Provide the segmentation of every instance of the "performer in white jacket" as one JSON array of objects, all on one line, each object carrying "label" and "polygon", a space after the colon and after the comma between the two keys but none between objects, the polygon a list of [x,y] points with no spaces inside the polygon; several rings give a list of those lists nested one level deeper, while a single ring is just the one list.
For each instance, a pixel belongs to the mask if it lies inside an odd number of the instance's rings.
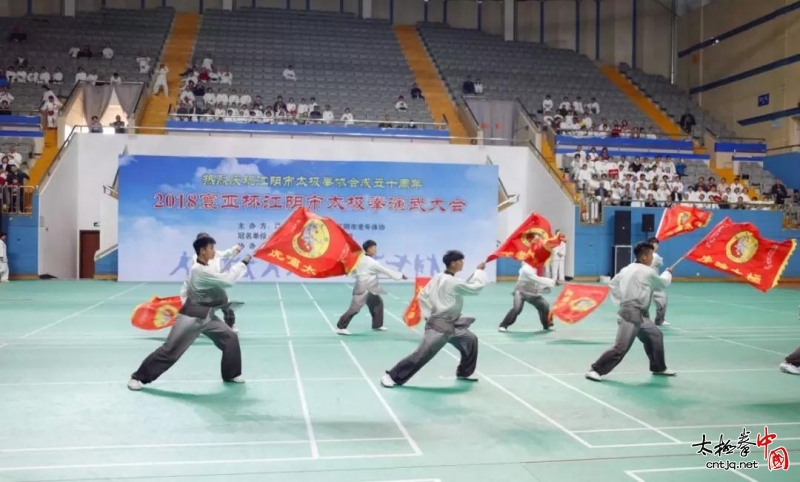
[{"label": "performer in white jacket", "polygon": [[509,327],[514,324],[517,318],[521,313],[524,307],[525,303],[529,303],[535,307],[538,313],[543,329],[548,330],[553,329],[553,323],[549,320],[550,307],[549,303],[540,295],[544,292],[549,292],[549,289],[559,283],[549,278],[538,276],[536,269],[524,262],[519,271],[518,281],[513,294],[514,298],[513,305],[501,323],[499,329],[500,332],[506,332]]},{"label": "performer in white jacket", "polygon": [[7,236],[5,232],[0,232],[0,282],[7,283],[9,279],[9,270],[7,248],[6,242],[7,240]]},{"label": "performer in white jacket", "polygon": [[[566,245],[566,241],[562,237],[560,244],[551,252],[550,266],[551,278],[556,281],[560,282],[564,282],[565,278],[565,267]],[[561,231],[556,229],[555,237],[561,236]]]}]

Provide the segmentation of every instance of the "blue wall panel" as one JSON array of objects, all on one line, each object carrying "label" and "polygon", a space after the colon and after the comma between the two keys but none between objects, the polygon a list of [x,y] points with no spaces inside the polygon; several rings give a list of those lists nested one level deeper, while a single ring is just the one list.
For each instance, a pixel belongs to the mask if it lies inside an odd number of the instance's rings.
[{"label": "blue wall panel", "polygon": [[263,124],[245,124],[218,122],[200,123],[192,123],[172,120],[167,122],[167,127],[177,129],[207,129],[231,131],[256,131],[271,134],[287,135],[288,134],[331,137],[332,135],[341,136],[374,137],[440,137],[445,141],[450,135],[450,130],[421,129],[385,129],[374,127],[323,125],[293,125]]},{"label": "blue wall panel", "polygon": [[115,249],[101,258],[95,261],[95,275],[117,275],[118,271],[118,250]]},{"label": "blue wall panel", "polygon": [[604,137],[577,137],[571,136],[559,135],[555,137],[557,146],[591,146],[595,147],[599,150],[603,147],[629,148],[630,149],[686,151],[690,153],[693,151],[693,145],[691,141],[687,141],[664,139],[653,140],[649,139],[620,138]]},{"label": "blue wall panel", "polygon": [[3,223],[4,229],[8,236],[8,253],[11,275],[38,275],[38,195],[35,195],[33,201],[34,211],[31,216],[12,216],[4,217]]},{"label": "blue wall panel", "polygon": [[768,156],[763,159],[763,167],[784,183],[788,187],[794,189],[800,189],[800,153],[788,153]]},{"label": "blue wall panel", "polygon": [[[617,210],[631,210],[631,224],[632,244],[643,241],[654,233],[647,235],[642,232],[642,214],[654,214],[657,227],[665,208],[621,208],[609,207],[604,209],[604,223],[600,225],[576,225],[575,246],[575,276],[591,276],[610,275],[612,270],[612,256],[614,232],[614,218]],[[700,241],[715,225],[726,217],[730,217],[735,222],[753,222],[764,237],[779,241],[800,236],[800,231],[782,229],[782,212],[766,211],[714,210],[712,219],[707,227],[691,233],[672,238],[661,244],[659,251],[668,267]],[[675,269],[674,276],[683,277],[695,276],[724,278],[728,276],[688,261],[684,261]],[[793,255],[784,273],[784,277],[800,277],[800,257]]]}]

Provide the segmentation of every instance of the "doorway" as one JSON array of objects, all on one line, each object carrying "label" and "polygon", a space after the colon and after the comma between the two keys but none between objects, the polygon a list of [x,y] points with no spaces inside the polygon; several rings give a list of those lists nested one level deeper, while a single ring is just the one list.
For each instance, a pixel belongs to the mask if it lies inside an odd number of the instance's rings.
[{"label": "doorway", "polygon": [[95,272],[95,261],[94,256],[99,251],[100,245],[100,235],[99,231],[80,231],[79,240],[79,279],[93,279]]}]

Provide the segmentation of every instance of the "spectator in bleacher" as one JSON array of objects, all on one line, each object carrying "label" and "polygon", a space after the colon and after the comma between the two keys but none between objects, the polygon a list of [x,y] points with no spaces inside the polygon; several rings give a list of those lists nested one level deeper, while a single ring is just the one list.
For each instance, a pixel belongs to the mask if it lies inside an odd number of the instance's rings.
[{"label": "spectator in bleacher", "polygon": [[696,125],[696,121],[693,115],[687,107],[685,113],[681,117],[679,123],[684,132],[688,134],[691,134],[694,126]]},{"label": "spectator in bleacher", "polygon": [[559,112],[562,116],[566,116],[572,108],[572,104],[570,103],[569,98],[565,96],[559,106]]},{"label": "spectator in bleacher", "polygon": [[8,38],[9,41],[18,42],[23,42],[27,40],[27,35],[24,31],[21,26],[17,25],[13,27],[11,32]]},{"label": "spectator in bleacher", "polygon": [[110,124],[110,127],[114,128],[116,134],[122,134],[126,133],[125,122],[123,121],[122,120],[120,115],[117,115],[115,120],[114,122]]},{"label": "spectator in bleacher", "polygon": [[471,76],[468,76],[466,80],[464,82],[462,86],[462,93],[466,95],[474,95],[475,93],[475,86],[471,78]]},{"label": "spectator in bleacher", "polygon": [[46,67],[42,67],[39,72],[38,74],[37,83],[45,85],[49,85],[51,81],[51,76]]},{"label": "spectator in bleacher", "polygon": [[99,120],[98,116],[93,116],[90,123],[89,127],[90,133],[103,133],[103,127]]},{"label": "spectator in bleacher", "polygon": [[46,124],[48,129],[54,129],[58,126],[57,122],[58,114],[63,106],[59,100],[53,95],[48,97],[47,101],[43,103],[41,110],[44,115],[46,119]]},{"label": "spectator in bleacher", "polygon": [[206,88],[205,84],[203,82],[199,82],[193,89],[192,91],[195,97],[198,102],[201,100],[203,101],[203,104],[205,104],[205,100]]},{"label": "spectator in bleacher", "polygon": [[61,67],[56,67],[54,73],[53,72],[52,83],[58,85],[59,85],[63,84],[64,78],[63,74],[60,68]]},{"label": "spectator in bleacher", "polygon": [[392,123],[389,115],[387,114],[385,117],[384,122],[380,123],[378,127],[381,128],[392,128],[394,127]]},{"label": "spectator in bleacher", "polygon": [[291,96],[286,104],[286,109],[289,116],[294,117],[296,116],[298,109],[298,107],[293,98]]},{"label": "spectator in bleacher", "polygon": [[578,96],[574,102],[572,104],[572,109],[575,113],[579,115],[583,115],[585,111],[584,106],[582,100],[580,96]]},{"label": "spectator in bleacher", "polygon": [[484,93],[484,87],[482,82],[480,79],[476,79],[475,86],[475,94],[479,95]]},{"label": "spectator in bleacher", "polygon": [[422,91],[416,82],[412,85],[412,87],[410,92],[412,100],[423,99],[424,101],[424,97]]},{"label": "spectator in bleacher", "polygon": [[300,116],[304,115],[309,113],[309,106],[305,98],[302,98],[300,102],[297,107],[297,115]]},{"label": "spectator in bleacher", "polygon": [[343,121],[345,126],[349,126],[354,124],[354,118],[349,108],[345,108],[344,111],[343,115],[341,117],[341,121]]},{"label": "spectator in bleacher", "polygon": [[139,66],[139,74],[149,74],[151,67],[151,59],[142,51],[140,51],[136,58],[136,61]]},{"label": "spectator in bleacher", "polygon": [[[278,95],[274,104],[273,105],[273,109],[274,111],[278,111],[280,109],[286,109],[286,105],[281,95]],[[318,107],[315,104],[314,107]],[[313,103],[316,104],[316,102]]]},{"label": "spectator in bleacher", "polygon": [[18,69],[26,69],[28,66],[28,62],[27,58],[23,55],[18,55],[16,65]]},{"label": "spectator in bleacher", "polygon": [[112,49],[110,44],[106,44],[108,45],[103,49],[102,54],[103,58],[106,60],[112,60],[114,57],[114,50]]},{"label": "spectator in bleacher", "polygon": [[296,81],[297,79],[296,74],[294,70],[292,65],[291,64],[287,66],[287,67],[283,72],[283,78],[286,80]]},{"label": "spectator in bleacher", "polygon": [[335,117],[330,105],[325,105],[325,106],[324,110],[322,114],[322,118],[323,122],[327,124],[331,124],[334,121]]},{"label": "spectator in bleacher", "polygon": [[78,84],[79,82],[83,82],[87,81],[87,75],[83,68],[84,67],[78,67],[77,72],[75,76],[75,83]]},{"label": "spectator in bleacher", "polygon": [[13,183],[15,180],[18,185],[23,185],[30,179],[28,175],[20,170],[18,166],[13,164],[10,164],[9,174],[7,176],[7,182]]},{"label": "spectator in bleacher", "polygon": [[583,117],[580,122],[580,128],[585,129],[588,131],[592,131],[593,129],[593,120],[589,113],[587,112],[583,114]]},{"label": "spectator in bleacher", "polygon": [[309,112],[311,112],[314,108],[318,107],[318,104],[315,97],[310,97],[309,102]]},{"label": "spectator in bleacher", "polygon": [[[240,101],[241,105],[248,106],[252,104],[253,100],[249,93],[249,91],[245,89],[242,93],[240,97]],[[290,103],[294,100],[290,98]],[[288,113],[288,108],[289,106],[287,104],[287,111]]]},{"label": "spectator in bleacher", "polygon": [[205,93],[203,97],[203,101],[204,105],[209,106],[216,106],[217,102],[216,95],[213,91],[213,87],[208,87],[205,91]]},{"label": "spectator in bleacher", "polygon": [[586,110],[590,113],[595,115],[600,113],[600,108],[599,104],[596,99],[592,97],[590,102],[586,105]]},{"label": "spectator in bleacher", "polygon": [[395,109],[401,112],[405,112],[408,111],[408,107],[406,102],[405,101],[403,96],[401,94],[395,104]]},{"label": "spectator in bleacher", "polygon": [[319,109],[319,106],[314,106],[314,108],[313,109],[309,115],[309,119],[315,121],[321,121],[323,118],[323,116]]},{"label": "spectator in bleacher", "polygon": [[[179,96],[179,100],[184,103],[189,103],[195,101],[195,96],[192,89],[192,84],[186,86]],[[227,95],[225,100],[227,101]]]},{"label": "spectator in bleacher", "polygon": [[91,58],[93,57],[93,53],[90,46],[89,45],[85,45],[77,54],[77,58]]},{"label": "spectator in bleacher", "polygon": [[162,88],[165,96],[169,96],[167,77],[169,70],[162,62],[159,67],[156,71],[156,79],[154,85],[153,91],[153,95],[157,95]]},{"label": "spectator in bleacher", "polygon": [[0,73],[0,88],[7,88],[10,86],[10,82],[5,73],[1,72]]},{"label": "spectator in bleacher", "polygon": [[208,53],[204,59],[202,63],[202,67],[203,69],[210,70],[213,66],[213,60],[210,53]]},{"label": "spectator in bleacher", "polygon": [[16,82],[22,84],[27,83],[27,69],[24,67],[19,66],[21,67],[17,67],[16,78]]},{"label": "spectator in bleacher", "polygon": [[[232,89],[229,95],[228,96],[228,105],[235,106],[239,106],[240,104],[240,97],[236,89]],[[274,108],[277,112],[278,108],[278,107]]]},{"label": "spectator in bleacher", "polygon": [[21,166],[23,159],[22,155],[16,151],[16,147],[14,145],[10,145],[8,152],[4,155],[9,158],[9,163],[12,165]]},{"label": "spectator in bleacher", "polygon": [[228,68],[224,68],[220,76],[220,83],[223,84],[232,85],[233,75]]},{"label": "spectator in bleacher", "polygon": [[0,102],[5,102],[9,104],[9,105],[13,103],[14,97],[9,91],[7,87],[3,87],[5,88],[0,88]]},{"label": "spectator in bleacher", "polygon": [[111,76],[109,82],[111,85],[120,84],[122,83],[122,80],[118,72],[114,72]]},{"label": "spectator in bleacher", "polygon": [[68,55],[73,58],[77,58],[79,53],[81,49],[75,45],[68,50]]},{"label": "spectator in bleacher", "polygon": [[789,196],[786,188],[779,179],[776,178],[773,185],[770,190],[770,194],[774,197],[774,203],[779,205],[783,205],[785,203],[785,199]]},{"label": "spectator in bleacher", "polygon": [[218,104],[222,104],[223,107],[227,107],[229,104],[229,99],[228,94],[221,90],[217,93],[216,98],[216,100]]},{"label": "spectator in bleacher", "polygon": [[86,83],[90,84],[91,85],[97,85],[98,79],[99,81],[99,76],[96,69],[95,71],[94,68],[91,72],[86,75]]},{"label": "spectator in bleacher", "polygon": [[38,73],[35,69],[34,67],[29,67],[29,68],[26,75],[26,81],[29,83],[38,83]]},{"label": "spectator in bleacher", "polygon": [[0,172],[2,172],[6,177],[11,171],[11,167],[13,164],[11,163],[11,159],[9,156],[5,155],[0,158]]},{"label": "spectator in bleacher", "polygon": [[546,114],[554,112],[553,111],[554,104],[551,97],[552,96],[548,94],[542,102],[542,113]]},{"label": "spectator in bleacher", "polygon": [[0,101],[0,115],[11,115],[12,113],[8,102],[6,101]]},{"label": "spectator in bleacher", "polygon": [[10,84],[15,82],[16,80],[16,69],[14,66],[10,66],[6,69],[5,76]]}]

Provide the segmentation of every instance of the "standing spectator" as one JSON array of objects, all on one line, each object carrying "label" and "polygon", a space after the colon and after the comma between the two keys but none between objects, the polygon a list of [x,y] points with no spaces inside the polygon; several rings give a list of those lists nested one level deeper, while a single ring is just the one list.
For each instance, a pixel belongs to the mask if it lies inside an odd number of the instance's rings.
[{"label": "standing spectator", "polygon": [[480,79],[476,79],[475,86],[475,94],[479,94],[477,95],[483,94],[484,91],[484,87],[481,80]]},{"label": "standing spectator", "polygon": [[694,126],[697,124],[695,118],[688,107],[685,112],[681,117],[679,123],[684,132],[688,134],[691,134]]},{"label": "standing spectator", "polygon": [[120,76],[117,72],[114,72],[110,78],[109,83],[113,85],[116,84],[121,84],[122,80]]},{"label": "standing spectator", "polygon": [[115,133],[120,134],[122,134],[126,133],[125,123],[122,121],[121,116],[117,115],[116,118],[115,122],[111,123],[111,127],[115,128]]},{"label": "standing spectator", "polygon": [[470,76],[468,76],[466,80],[464,82],[462,86],[462,90],[463,94],[468,95],[474,95],[475,93],[475,85],[472,80]]},{"label": "standing spectator", "polygon": [[789,196],[786,188],[779,179],[775,179],[775,184],[771,187],[770,194],[774,196],[775,204],[779,205],[783,205],[785,203],[785,199]]},{"label": "standing spectator", "polygon": [[0,232],[0,283],[7,283],[9,278],[9,270],[7,252],[7,236],[5,232]]},{"label": "standing spectator", "polygon": [[169,70],[163,62],[156,72],[156,80],[154,85],[153,94],[157,96],[159,92],[163,87],[164,95],[169,96],[167,77]]},{"label": "standing spectator", "polygon": [[91,122],[89,128],[91,133],[103,133],[103,127],[99,120],[100,119],[96,116],[91,117]]}]

